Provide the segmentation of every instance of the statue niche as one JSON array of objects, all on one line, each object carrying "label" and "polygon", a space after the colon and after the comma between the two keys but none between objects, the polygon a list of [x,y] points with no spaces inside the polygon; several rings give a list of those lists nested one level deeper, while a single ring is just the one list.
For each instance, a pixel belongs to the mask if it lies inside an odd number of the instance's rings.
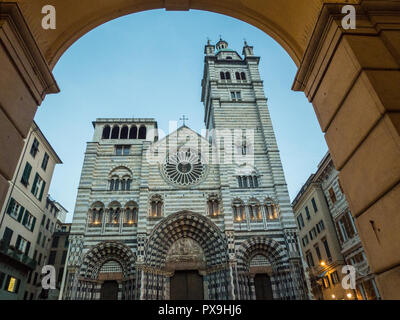
[{"label": "statue niche", "polygon": [[205,258],[204,253],[201,247],[197,242],[190,238],[181,238],[173,243],[168,252],[166,262],[166,268],[171,271],[178,270],[205,270]]}]

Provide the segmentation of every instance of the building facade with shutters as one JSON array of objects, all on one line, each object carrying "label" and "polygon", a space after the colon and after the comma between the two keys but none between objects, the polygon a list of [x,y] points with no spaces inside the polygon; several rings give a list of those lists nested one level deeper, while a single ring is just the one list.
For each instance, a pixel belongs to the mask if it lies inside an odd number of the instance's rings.
[{"label": "building facade with shutters", "polygon": [[[375,276],[371,272],[353,219],[344,193],[341,187],[338,173],[333,164],[329,151],[320,162],[316,173],[312,174],[292,203],[300,234],[300,241],[310,277],[314,298],[327,300],[346,299],[372,300],[381,298],[374,280]],[[351,266],[355,268],[355,289],[344,289],[342,285],[342,279],[348,273],[341,270],[345,266]]]},{"label": "building facade with shutters", "polygon": [[349,206],[339,180],[339,173],[335,168],[329,152],[321,161],[320,168],[321,172],[318,177],[318,183],[320,183],[326,199],[336,230],[336,234],[338,238],[342,254],[347,265],[353,266],[356,271],[356,297],[360,300],[371,300],[380,299],[380,295],[375,282],[375,276],[371,271],[362,245],[358,233],[353,217],[350,211]]},{"label": "building facade with shutters", "polygon": [[204,105],[205,134],[201,135],[184,125],[159,140],[155,119],[98,119],[93,122],[94,132],[93,139],[87,145],[71,230],[66,276],[63,285],[63,299],[307,299],[307,292],[301,258],[298,248],[297,231],[278,149],[258,68],[260,58],[253,55],[253,48],[245,43],[242,56],[228,47],[228,43],[221,39],[216,45],[206,44],[201,99]]},{"label": "building facade with shutters", "polygon": [[56,279],[61,279],[62,275],[59,274],[59,269],[53,260],[53,248],[58,246],[58,240],[56,235],[54,234],[58,232],[59,225],[66,215],[68,211],[58,202],[53,199],[48,194],[47,197],[44,211],[39,225],[39,231],[34,248],[33,258],[36,262],[36,268],[29,273],[27,280],[25,299],[31,299],[31,293],[33,293],[33,300],[42,299],[48,299],[49,291],[42,288],[41,281],[43,276],[42,271],[43,266],[47,265],[51,265],[55,267],[56,275]]},{"label": "building facade with shutters", "polygon": [[[25,140],[23,150],[13,178],[10,182],[5,202],[1,210],[0,223],[1,248],[0,271],[0,299],[34,299],[36,294],[36,288],[27,283],[28,276],[37,268],[38,256],[36,248],[39,234],[40,224],[45,211],[47,196],[55,165],[61,163],[60,159],[35,122],[34,122]],[[36,280],[39,281],[39,275]]]}]

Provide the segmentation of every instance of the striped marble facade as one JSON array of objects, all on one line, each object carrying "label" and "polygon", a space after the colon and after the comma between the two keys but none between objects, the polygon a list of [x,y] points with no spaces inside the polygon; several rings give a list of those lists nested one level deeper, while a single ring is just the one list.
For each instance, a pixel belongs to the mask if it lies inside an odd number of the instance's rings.
[{"label": "striped marble facade", "polygon": [[[170,279],[175,273],[166,260],[170,249],[179,239],[190,238],[204,251],[205,263],[198,271],[203,276],[204,299],[256,299],[254,275],[261,270],[270,276],[274,299],[306,299],[304,276],[297,241],[297,232],[278,149],[258,69],[259,57],[253,56],[253,49],[246,44],[243,50],[244,57],[229,49],[226,42],[221,41],[215,46],[208,44],[205,49],[205,64],[202,95],[205,109],[205,121],[208,131],[203,137],[184,125],[159,140],[156,120],[152,119],[97,119],[94,123],[94,138],[87,145],[71,231],[67,274],[64,285],[64,299],[99,299],[103,278],[111,275],[101,275],[101,266],[110,261],[116,261],[121,267],[122,272],[114,275],[118,281],[118,299],[170,299]],[[193,184],[179,185],[166,179],[163,164],[168,154],[188,147],[190,152],[199,152],[207,161],[203,179]],[[230,79],[221,79],[221,72],[231,74]],[[241,92],[240,99],[233,99],[232,92]],[[127,146],[130,152],[118,151],[119,146]],[[252,264],[254,256],[265,257]],[[142,134],[141,139],[137,133],[140,129]],[[246,187],[238,182],[246,181]],[[113,190],[117,182],[119,190]],[[239,153],[239,161],[234,157]]]}]

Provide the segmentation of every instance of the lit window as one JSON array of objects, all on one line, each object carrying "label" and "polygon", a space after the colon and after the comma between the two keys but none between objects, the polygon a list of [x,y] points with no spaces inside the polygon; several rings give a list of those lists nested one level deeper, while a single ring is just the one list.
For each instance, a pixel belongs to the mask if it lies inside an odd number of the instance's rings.
[{"label": "lit window", "polygon": [[20,282],[20,280],[15,278],[11,276],[8,276],[6,284],[7,291],[13,293],[18,293]]}]

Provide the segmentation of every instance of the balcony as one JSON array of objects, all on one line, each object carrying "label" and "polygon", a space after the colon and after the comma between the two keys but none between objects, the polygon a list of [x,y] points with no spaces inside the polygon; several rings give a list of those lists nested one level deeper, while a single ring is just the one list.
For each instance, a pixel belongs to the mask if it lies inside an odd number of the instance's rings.
[{"label": "balcony", "polygon": [[14,260],[24,265],[30,269],[32,270],[36,268],[36,261],[30,258],[29,256],[13,247],[8,245],[7,243],[2,240],[0,240],[0,254],[2,254],[13,260]]},{"label": "balcony", "polygon": [[358,235],[356,233],[353,237],[353,238],[348,239],[342,243],[342,254],[344,254],[355,246],[358,246],[360,243],[360,239]]},{"label": "balcony", "polygon": [[357,272],[357,279],[360,278],[361,278],[369,274],[370,272],[369,266],[367,261],[363,261],[361,262],[354,265],[354,266]]}]

